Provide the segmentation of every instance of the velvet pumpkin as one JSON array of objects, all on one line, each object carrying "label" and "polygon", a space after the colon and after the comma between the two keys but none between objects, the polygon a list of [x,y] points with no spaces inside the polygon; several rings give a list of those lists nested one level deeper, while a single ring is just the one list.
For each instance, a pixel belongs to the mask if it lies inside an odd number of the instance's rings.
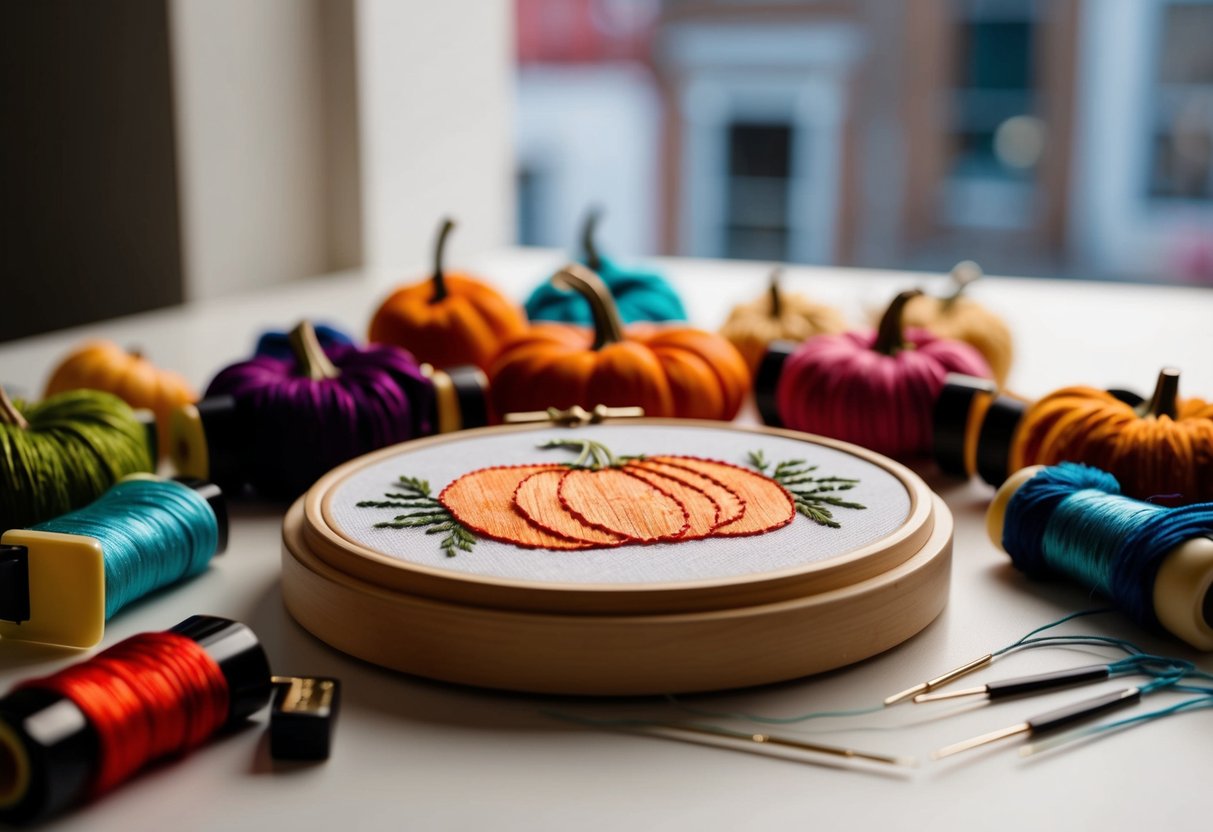
[{"label": "velvet pumpkin", "polygon": [[949,372],[990,378],[990,369],[980,354],[967,343],[940,338],[922,329],[903,330],[901,317],[905,304],[919,292],[913,289],[899,294],[885,311],[877,331],[814,336],[788,356],[776,385],[776,403],[782,423],[787,427],[848,441],[890,456],[905,458],[928,454],[932,447],[932,410]]},{"label": "velvet pumpkin", "polygon": [[1161,373],[1151,401],[1136,408],[1113,393],[1084,386],[1072,386],[1055,391],[1027,408],[1010,447],[1010,467],[1012,471],[1036,464],[1052,465],[1062,461],[1082,462],[1109,472],[1120,482],[1124,494],[1169,505],[1213,501],[1213,404],[1197,398],[1179,400],[1178,395],[1179,371],[1165,368]]},{"label": "velvet pumpkin", "polygon": [[719,335],[683,326],[637,324],[625,330],[609,293],[594,273],[574,263],[553,276],[554,283],[582,293],[594,313],[593,330],[566,324],[539,323],[505,346],[489,372],[493,400],[498,413],[541,410],[548,407],[641,406],[649,416],[730,420],[737,414],[749,386],[749,372],[742,357],[730,343]]},{"label": "velvet pumpkin", "polygon": [[418,360],[440,368],[471,364],[486,370],[502,343],[525,329],[525,319],[520,309],[488,285],[468,275],[445,272],[443,260],[445,244],[454,223],[448,219],[442,223],[435,247],[435,267],[431,277],[419,283],[398,289],[382,302],[371,321],[369,335],[370,342],[396,345],[410,351]]},{"label": "velvet pumpkin", "polygon": [[[595,230],[601,214],[592,210],[587,216],[583,229],[582,240],[584,263],[600,277],[614,299],[620,316],[625,323],[644,321],[685,321],[687,316],[680,297],[664,277],[654,271],[626,270],[599,252],[594,239]],[[593,320],[590,306],[578,292],[559,288],[550,282],[544,282],[532,292],[525,304],[527,316],[532,321],[546,320],[589,325]]]},{"label": "velvet pumpkin", "polygon": [[776,268],[771,273],[767,291],[756,300],[734,307],[720,332],[741,352],[752,372],[756,371],[768,345],[773,341],[784,340],[799,342],[818,334],[841,333],[847,329],[846,321],[842,314],[832,307],[814,302],[800,294],[784,294],[778,283],[783,270]]},{"label": "velvet pumpkin", "polygon": [[137,351],[128,351],[109,341],[88,341],[68,355],[56,368],[48,381],[44,396],[49,397],[72,389],[90,389],[101,390],[117,396],[134,408],[152,410],[156,417],[159,448],[163,454],[167,448],[169,424],[172,412],[182,405],[197,401],[198,395],[192,386],[178,373],[158,368]]},{"label": "velvet pumpkin", "polygon": [[982,268],[972,261],[963,261],[953,268],[950,275],[954,287],[951,293],[943,297],[921,295],[908,303],[904,312],[904,325],[924,328],[942,338],[961,340],[971,345],[981,353],[990,367],[995,381],[1001,386],[1005,383],[1013,361],[1013,341],[1009,328],[1002,319],[985,307],[964,295],[966,287],[982,277]]}]

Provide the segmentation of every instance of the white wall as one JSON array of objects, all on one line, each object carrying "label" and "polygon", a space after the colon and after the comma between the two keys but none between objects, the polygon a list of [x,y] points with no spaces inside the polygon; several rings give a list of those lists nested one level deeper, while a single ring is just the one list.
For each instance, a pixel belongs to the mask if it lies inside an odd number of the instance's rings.
[{"label": "white wall", "polygon": [[178,140],[178,163],[186,298],[190,300],[211,297],[327,271],[329,267],[326,215],[325,145],[322,82],[321,0],[169,0]]},{"label": "white wall", "polygon": [[460,225],[451,238],[449,258],[453,264],[470,252],[513,241],[514,156],[511,138],[513,87],[513,3],[478,0],[444,0],[440,3],[357,0],[357,31],[363,210],[363,257],[367,267],[415,270],[428,262],[429,251],[440,217],[450,214]]}]

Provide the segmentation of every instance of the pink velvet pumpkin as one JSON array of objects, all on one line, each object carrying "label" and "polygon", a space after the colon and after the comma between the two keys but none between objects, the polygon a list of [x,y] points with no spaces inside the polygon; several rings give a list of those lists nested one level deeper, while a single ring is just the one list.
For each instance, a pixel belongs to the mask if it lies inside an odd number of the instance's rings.
[{"label": "pink velvet pumpkin", "polygon": [[932,410],[949,372],[990,378],[991,370],[978,351],[964,342],[940,338],[920,329],[902,330],[902,311],[907,301],[921,293],[913,289],[898,295],[886,310],[876,332],[853,332],[809,338],[787,359],[777,383],[776,400],[779,413],[785,427],[845,440],[893,457],[908,458],[929,453],[932,446]]}]

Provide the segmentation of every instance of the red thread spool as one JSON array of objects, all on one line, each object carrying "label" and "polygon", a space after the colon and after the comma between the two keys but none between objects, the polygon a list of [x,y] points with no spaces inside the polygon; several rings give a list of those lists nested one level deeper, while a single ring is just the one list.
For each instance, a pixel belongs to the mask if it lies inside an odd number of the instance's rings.
[{"label": "red thread spool", "polygon": [[268,702],[271,687],[268,661],[255,635],[241,623],[219,618],[195,615],[168,631],[136,635],[82,663],[45,678],[23,682],[0,701],[0,820],[22,822],[49,816],[86,797],[96,797],[117,786],[155,759],[188,753],[223,727],[249,716]]}]

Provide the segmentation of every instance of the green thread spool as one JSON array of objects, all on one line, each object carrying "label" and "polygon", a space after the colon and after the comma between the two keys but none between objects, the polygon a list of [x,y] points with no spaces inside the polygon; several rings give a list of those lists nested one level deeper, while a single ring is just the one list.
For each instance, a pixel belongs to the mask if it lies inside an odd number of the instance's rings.
[{"label": "green thread spool", "polygon": [[153,471],[153,460],[146,426],[126,403],[111,394],[90,390],[67,391],[34,405],[11,401],[0,388],[0,529],[26,527],[87,505],[127,474]]}]

